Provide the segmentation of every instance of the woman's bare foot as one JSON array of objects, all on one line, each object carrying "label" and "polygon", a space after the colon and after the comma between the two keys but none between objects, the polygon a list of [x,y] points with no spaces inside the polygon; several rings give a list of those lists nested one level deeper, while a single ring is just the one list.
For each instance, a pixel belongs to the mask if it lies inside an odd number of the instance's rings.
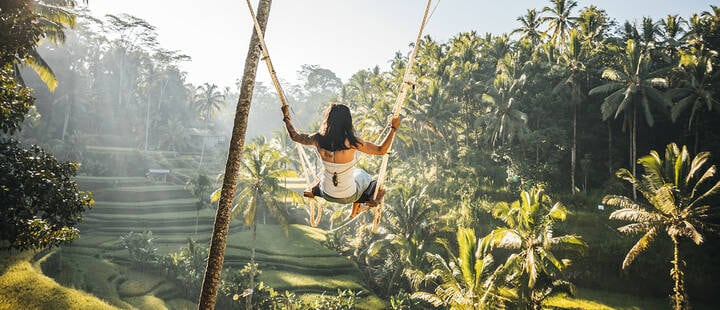
[{"label": "woman's bare foot", "polygon": [[351,220],[359,214],[369,209],[368,208],[368,207],[361,203],[353,203],[351,212],[350,217]]}]

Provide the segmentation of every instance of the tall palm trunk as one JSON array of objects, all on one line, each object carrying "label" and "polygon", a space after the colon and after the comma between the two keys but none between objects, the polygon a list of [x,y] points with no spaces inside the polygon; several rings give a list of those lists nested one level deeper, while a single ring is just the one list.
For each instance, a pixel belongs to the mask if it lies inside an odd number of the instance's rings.
[{"label": "tall palm trunk", "polygon": [[149,134],[150,126],[150,100],[151,96],[149,90],[148,93],[146,100],[146,108],[145,129],[144,150],[146,153],[148,149]]},{"label": "tall palm trunk", "polygon": [[[253,223],[252,232],[252,243],[251,250],[250,265],[251,267],[249,288],[254,290],[255,282],[255,272],[256,274],[255,266],[256,244],[256,233],[257,223]],[[247,295],[246,302],[246,310],[252,309],[252,301],[253,293]]]},{"label": "tall palm trunk", "polygon": [[576,161],[577,127],[577,104],[573,104],[573,134],[571,152],[571,194],[575,195],[576,181],[575,183],[576,167]]},{"label": "tall palm trunk", "polygon": [[202,145],[199,163],[199,168],[201,168],[203,163],[204,155],[205,151],[207,134],[209,130],[208,127],[208,123],[210,115],[210,111],[206,112],[205,123],[205,135],[202,136]]},{"label": "tall palm trunk", "polygon": [[[630,164],[632,168],[632,175],[636,177],[637,145],[637,104],[633,105],[631,131],[631,145],[630,149],[631,155],[631,160]],[[636,200],[637,198],[637,192],[635,186],[632,187],[633,199]]]},{"label": "tall palm trunk", "polygon": [[679,242],[675,236],[671,236],[673,244],[673,262],[672,260],[673,268],[671,271],[671,275],[674,281],[673,300],[673,309],[677,310],[682,309],[685,303],[684,296],[684,288],[683,273],[680,269],[679,248]]},{"label": "tall palm trunk", "polygon": [[[236,112],[222,189],[213,230],[207,265],[199,301],[198,309],[214,309],[223,265],[233,199],[235,192],[245,138],[248,118],[259,58],[259,40],[257,34],[253,30],[246,58],[245,65]],[[257,19],[264,32],[266,27],[272,0],[260,0],[257,10]]]},{"label": "tall palm trunk", "polygon": [[61,140],[64,141],[67,135],[67,130],[69,122],[70,116],[72,113],[72,103],[69,98],[69,97],[66,96],[66,112],[64,118],[63,126],[62,129]]},{"label": "tall palm trunk", "polygon": [[607,122],[608,128],[608,170],[611,175],[613,173],[612,144],[612,126],[610,121]]}]

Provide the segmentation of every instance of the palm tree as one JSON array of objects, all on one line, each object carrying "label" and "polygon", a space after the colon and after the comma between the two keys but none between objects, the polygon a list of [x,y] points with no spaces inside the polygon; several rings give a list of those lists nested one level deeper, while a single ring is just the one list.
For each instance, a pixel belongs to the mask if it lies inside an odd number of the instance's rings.
[{"label": "palm tree", "polygon": [[222,109],[225,103],[225,96],[218,90],[218,86],[214,84],[205,83],[202,85],[197,87],[194,99],[194,103],[205,124],[205,131],[202,137],[202,145],[199,166],[202,166],[206,142],[206,136],[208,133],[208,124],[213,117],[214,113]]},{"label": "palm tree", "polygon": [[165,147],[165,149],[174,152],[181,151],[187,148],[190,139],[190,135],[187,128],[185,127],[184,122],[175,117],[167,119],[166,123],[165,123],[160,126],[160,134],[158,138],[158,143],[159,147]]},{"label": "palm tree", "polygon": [[[73,0],[39,0],[34,2],[33,10],[37,17],[37,25],[42,31],[42,37],[57,45],[65,42],[65,28],[74,28],[76,25],[76,15],[72,10],[77,2]],[[48,88],[52,92],[57,87],[58,82],[54,72],[38,52],[35,46],[29,53],[28,57],[22,61],[35,71],[40,79]],[[19,74],[19,68],[15,66],[16,75],[22,80]]]},{"label": "palm tree", "polygon": [[209,205],[210,201],[209,196],[212,183],[211,179],[204,173],[200,173],[195,177],[189,180],[185,185],[185,189],[190,191],[194,197],[198,199],[196,203],[196,210],[195,235],[197,235],[198,224],[199,220],[199,213],[201,209]]},{"label": "palm tree", "polygon": [[610,23],[606,12],[593,5],[591,5],[583,9],[580,13],[577,20],[577,29],[580,33],[582,39],[586,41],[589,45],[590,50],[594,50],[600,48],[605,37],[605,33],[609,30]]},{"label": "palm tree", "polygon": [[539,45],[543,38],[545,34],[539,31],[539,28],[542,22],[538,15],[537,11],[534,9],[528,9],[525,15],[515,19],[521,23],[521,27],[513,30],[510,34],[514,34],[518,33],[521,35],[520,39],[528,39],[535,46]]},{"label": "palm tree", "polygon": [[389,233],[384,238],[377,240],[370,244],[367,251],[369,257],[376,257],[381,253],[383,258],[387,254],[396,254],[399,258],[399,263],[388,281],[387,294],[393,294],[392,287],[398,285],[397,279],[406,268],[419,268],[427,248],[435,239],[438,233],[437,208],[432,202],[426,192],[427,186],[420,189],[416,185],[409,188],[400,188],[400,194],[397,203],[391,200],[390,204],[397,207],[388,208],[388,213],[385,217],[387,223],[386,228]]},{"label": "palm tree", "polygon": [[677,15],[667,15],[666,17],[660,20],[659,30],[662,40],[666,47],[670,48],[674,48],[680,45],[683,37],[685,33],[685,29],[681,26],[686,21]]},{"label": "palm tree", "polygon": [[652,60],[649,53],[636,45],[635,40],[629,38],[623,55],[619,57],[617,67],[604,69],[602,77],[610,81],[605,84],[598,86],[590,90],[589,94],[608,94],[604,99],[601,107],[602,117],[604,121],[612,117],[617,119],[622,113],[625,124],[629,126],[630,146],[630,159],[633,175],[635,175],[635,160],[637,152],[637,119],[638,109],[642,109],[647,124],[652,127],[654,123],[654,118],[651,104],[660,104],[659,108],[663,109],[671,105],[668,98],[656,88],[661,87],[667,87],[668,83],[662,74],[667,70],[663,69],[653,70],[652,65]]},{"label": "palm tree", "polygon": [[[290,197],[297,202],[302,201],[301,195],[282,186],[282,182],[285,177],[296,175],[293,170],[284,169],[289,161],[278,149],[272,146],[261,137],[249,144],[246,148],[241,165],[241,170],[238,185],[242,190],[237,193],[235,199],[235,205],[232,210],[230,218],[235,218],[242,213],[246,225],[250,226],[252,230],[252,240],[250,266],[254,266],[255,258],[257,218],[258,209],[262,210],[264,225],[266,221],[266,212],[270,213],[281,225],[287,234],[288,227],[285,206],[285,197]],[[211,201],[215,202],[221,197],[221,187],[212,194]],[[254,276],[255,272],[251,272],[250,288],[254,288]]]},{"label": "palm tree", "polygon": [[487,138],[491,143],[493,147],[504,142],[510,143],[526,131],[527,118],[527,114],[517,108],[519,104],[517,99],[526,80],[525,75],[515,79],[510,77],[505,74],[499,74],[496,78],[493,87],[488,90],[488,92],[482,94],[482,102],[488,105],[483,114],[477,121],[483,122],[486,129]]},{"label": "palm tree", "polygon": [[[690,114],[688,120],[688,131],[693,127],[693,122],[699,120],[704,112],[709,112],[720,109],[720,100],[717,99],[716,85],[720,79],[720,75],[717,71],[713,72],[713,61],[717,58],[712,55],[713,51],[706,50],[702,45],[699,48],[691,47],[680,51],[680,64],[679,69],[682,77],[679,81],[678,87],[672,89],[667,93],[674,102],[671,109],[671,116],[673,121],[676,121],[681,114],[689,110]],[[696,151],[699,147],[700,124],[695,126],[695,139],[694,148]]]},{"label": "palm tree", "polygon": [[638,164],[643,166],[645,172],[640,180],[636,178],[624,167],[616,172],[617,176],[633,185],[644,197],[645,201],[637,201],[624,196],[608,195],[603,198],[603,203],[620,208],[610,215],[610,219],[625,220],[633,223],[617,228],[620,232],[630,234],[642,233],[643,235],[628,252],[622,264],[622,269],[627,269],[635,258],[651,246],[660,231],[665,231],[673,242],[673,266],[670,273],[675,283],[672,297],[674,309],[684,309],[688,304],[685,296],[683,272],[681,268],[684,264],[680,259],[679,244],[682,237],[690,238],[697,245],[703,242],[702,230],[719,226],[709,220],[708,216],[719,211],[709,205],[710,199],[720,194],[720,180],[715,179],[716,165],[710,165],[710,152],[699,153],[693,159],[684,145],[680,150],[675,143],[667,144],[664,161],[655,150],[638,160]]},{"label": "palm tree", "polygon": [[551,33],[550,41],[555,43],[557,47],[562,47],[561,41],[564,41],[568,31],[576,25],[575,22],[578,18],[571,15],[573,9],[579,4],[573,0],[551,0],[553,6],[549,7],[547,6],[543,8],[542,13],[549,13],[549,16],[544,16],[540,18],[540,23],[547,23],[548,27],[545,33]]},{"label": "palm tree", "polygon": [[[234,123],[221,193],[212,236],[208,261],[198,305],[198,309],[212,309],[215,305],[225,253],[226,243],[235,192],[247,127],[247,123],[255,78],[259,60],[259,41],[257,33],[253,31],[250,41],[245,63],[245,67],[242,79]],[[266,27],[272,0],[260,0],[257,9],[257,18],[263,32]]]},{"label": "palm tree", "polygon": [[567,259],[558,257],[553,251],[560,250],[566,250],[582,252],[586,246],[582,238],[576,235],[554,236],[554,223],[566,220],[568,212],[562,203],[554,202],[547,196],[542,188],[533,188],[529,191],[520,191],[520,200],[510,203],[500,202],[495,205],[492,212],[494,217],[504,222],[506,226],[496,228],[481,240],[481,248],[484,253],[489,253],[495,248],[503,248],[513,252],[497,270],[498,281],[508,281],[516,290],[519,305],[521,309],[540,309],[542,300],[557,288],[571,288],[571,284],[562,280],[562,272],[571,262]]},{"label": "palm tree", "polygon": [[571,183],[571,193],[575,193],[576,189],[575,174],[576,176],[577,132],[577,128],[578,108],[585,99],[586,93],[584,85],[587,80],[586,69],[585,63],[588,55],[587,50],[584,46],[578,30],[572,29],[569,33],[566,47],[560,54],[559,61],[567,74],[554,89],[555,93],[563,92],[568,95],[569,102],[573,110],[573,130],[571,152],[571,169],[570,173]]},{"label": "palm tree", "polygon": [[428,275],[416,270],[412,270],[408,273],[414,286],[418,287],[424,282],[436,279],[440,281],[432,293],[420,291],[413,293],[412,298],[424,300],[432,304],[436,307],[446,306],[452,309],[481,309],[498,304],[498,296],[494,294],[493,272],[491,268],[493,260],[491,255],[480,256],[482,251],[478,251],[478,240],[473,229],[460,227],[457,231],[456,235],[458,247],[457,256],[450,248],[446,241],[444,244],[448,252],[448,261],[441,255],[429,252],[425,253],[427,260],[432,264],[433,269]]}]

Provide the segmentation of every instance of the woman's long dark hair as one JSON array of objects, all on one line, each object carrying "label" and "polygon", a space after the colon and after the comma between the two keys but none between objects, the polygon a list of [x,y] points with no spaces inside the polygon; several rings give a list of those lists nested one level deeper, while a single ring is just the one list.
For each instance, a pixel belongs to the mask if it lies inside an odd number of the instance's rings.
[{"label": "woman's long dark hair", "polygon": [[357,147],[360,143],[356,137],[349,108],[342,104],[332,103],[326,111],[324,121],[320,129],[318,136],[318,145],[323,149],[331,151],[345,150],[349,148],[345,144],[346,138],[352,146]]}]

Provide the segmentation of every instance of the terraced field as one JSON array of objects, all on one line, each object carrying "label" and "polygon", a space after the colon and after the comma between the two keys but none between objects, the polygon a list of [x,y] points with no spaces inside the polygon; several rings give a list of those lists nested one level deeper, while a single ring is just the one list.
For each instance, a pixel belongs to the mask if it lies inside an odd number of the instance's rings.
[{"label": "terraced field", "polygon": [[[53,255],[56,259],[42,258],[52,264],[61,264],[62,272],[52,276],[63,285],[83,289],[120,308],[161,308],[177,309],[194,308],[194,301],[185,299],[187,294],[173,282],[159,275],[131,269],[127,250],[122,248],[119,237],[130,232],[152,231],[160,255],[176,252],[187,243],[187,238],[191,236],[201,244],[209,244],[214,217],[214,209],[196,210],[196,200],[181,185],[163,184],[150,181],[142,177],[100,177],[80,176],[78,181],[83,189],[92,191],[96,203],[94,208],[85,213],[84,223],[80,226],[81,237],[68,247],[63,248]],[[360,272],[355,264],[323,246],[325,239],[324,231],[302,225],[290,225],[287,237],[278,225],[258,225],[256,259],[263,271],[258,279],[279,290],[291,290],[299,294],[335,293],[339,289],[365,290]],[[225,261],[226,268],[241,269],[249,260],[251,246],[251,234],[239,221],[234,221],[231,225]],[[364,307],[372,308],[384,307],[377,297],[371,296],[366,298]],[[287,181],[287,187],[302,191],[304,184],[299,178]]]}]

